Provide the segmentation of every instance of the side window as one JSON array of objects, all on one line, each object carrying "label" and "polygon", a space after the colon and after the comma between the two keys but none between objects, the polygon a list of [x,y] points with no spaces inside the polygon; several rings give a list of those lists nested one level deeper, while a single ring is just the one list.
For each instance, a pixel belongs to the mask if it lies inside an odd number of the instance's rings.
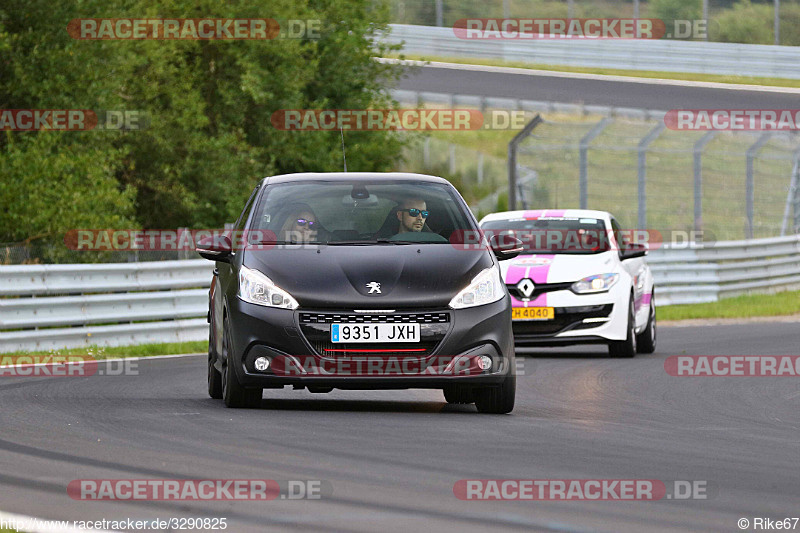
[{"label": "side window", "polygon": [[623,239],[622,232],[619,223],[612,216],[611,221],[612,230],[618,247],[618,253],[621,255],[625,248],[627,244]]},{"label": "side window", "polygon": [[243,210],[234,226],[234,230],[239,231],[243,230],[249,216],[250,211],[257,195],[259,189],[258,185],[251,194]]}]

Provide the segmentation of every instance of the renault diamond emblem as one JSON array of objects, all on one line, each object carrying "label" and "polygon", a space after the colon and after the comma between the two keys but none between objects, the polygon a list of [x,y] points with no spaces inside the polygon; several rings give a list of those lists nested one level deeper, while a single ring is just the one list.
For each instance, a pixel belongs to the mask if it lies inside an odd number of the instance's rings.
[{"label": "renault diamond emblem", "polygon": [[378,282],[373,282],[366,283],[366,287],[369,288],[369,293],[367,294],[371,294],[376,293],[381,294],[380,283]]},{"label": "renault diamond emblem", "polygon": [[533,293],[535,288],[535,284],[529,278],[525,278],[518,283],[516,287],[522,295],[526,298],[530,298],[531,294]]}]

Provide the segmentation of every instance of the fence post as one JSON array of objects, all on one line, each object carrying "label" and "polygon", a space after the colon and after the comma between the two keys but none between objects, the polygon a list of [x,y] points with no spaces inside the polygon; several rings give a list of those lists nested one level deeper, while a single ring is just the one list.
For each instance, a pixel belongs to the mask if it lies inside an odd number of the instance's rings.
[{"label": "fence post", "polygon": [[638,144],[638,163],[637,167],[638,179],[638,229],[643,229],[647,226],[646,221],[646,152],[648,147],[666,127],[664,122],[662,121],[649,132]]},{"label": "fence post", "polygon": [[766,132],[759,137],[758,140],[749,147],[746,153],[746,218],[747,218],[745,231],[747,240],[754,238],[754,175],[753,164],[756,154],[772,135],[771,132]]},{"label": "fence post", "polygon": [[792,231],[797,232],[800,220],[800,190],[798,186],[798,182],[800,171],[800,148],[794,152],[792,169],[789,188],[786,200],[780,235],[785,236],[791,211],[793,211],[793,222]]},{"label": "fence post", "polygon": [[456,173],[456,168],[455,145],[456,144],[450,143],[449,146],[449,171],[451,175]]},{"label": "fence post", "polygon": [[430,169],[430,147],[431,139],[429,136],[425,138],[423,145],[423,162],[425,169]]},{"label": "fence post", "polygon": [[590,142],[601,133],[613,119],[606,117],[600,121],[585,135],[581,139],[579,145],[580,173],[579,182],[579,199],[580,209],[587,209],[588,201],[588,149]]},{"label": "fence post", "polygon": [[538,113],[509,143],[508,148],[508,178],[509,182],[508,191],[508,210],[515,210],[516,206],[517,178],[517,149],[520,142],[530,135],[530,134],[543,120]]},{"label": "fence post", "polygon": [[701,235],[700,230],[701,232],[703,224],[702,217],[702,152],[707,144],[716,136],[717,131],[710,131],[694,143],[693,151],[694,191],[694,228],[698,235]]},{"label": "fence post", "polygon": [[477,178],[478,184],[482,184],[484,179],[484,156],[483,152],[478,152],[477,174]]}]

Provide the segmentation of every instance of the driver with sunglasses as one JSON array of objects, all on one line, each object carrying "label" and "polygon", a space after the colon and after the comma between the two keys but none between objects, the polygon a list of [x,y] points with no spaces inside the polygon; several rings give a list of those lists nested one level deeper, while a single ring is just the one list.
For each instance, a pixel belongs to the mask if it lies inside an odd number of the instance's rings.
[{"label": "driver with sunglasses", "polygon": [[317,237],[318,227],[317,217],[309,206],[300,203],[292,208],[281,230],[281,235],[286,242],[308,242],[315,241]]},{"label": "driver with sunglasses", "polygon": [[398,234],[409,232],[422,232],[429,213],[427,210],[425,201],[419,198],[409,198],[399,205],[397,212],[397,217],[400,223]]}]

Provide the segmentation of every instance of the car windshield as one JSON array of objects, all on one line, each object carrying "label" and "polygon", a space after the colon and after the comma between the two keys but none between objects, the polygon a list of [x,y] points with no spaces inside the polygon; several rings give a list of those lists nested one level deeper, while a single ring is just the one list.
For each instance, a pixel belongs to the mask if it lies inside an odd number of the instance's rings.
[{"label": "car windshield", "polygon": [[487,221],[482,224],[481,229],[490,237],[495,234],[512,235],[522,241],[524,246],[523,254],[547,253],[552,254],[592,254],[604,252],[610,250],[609,233],[603,220],[595,218],[573,217],[541,217],[537,218],[518,218]]},{"label": "car windshield", "polygon": [[280,244],[362,245],[377,244],[449,244],[452,236],[477,230],[462,201],[450,185],[417,181],[371,182],[360,180],[350,182],[321,180],[268,185],[262,194],[251,220],[249,242],[253,245],[253,236],[258,236],[258,242]]}]

